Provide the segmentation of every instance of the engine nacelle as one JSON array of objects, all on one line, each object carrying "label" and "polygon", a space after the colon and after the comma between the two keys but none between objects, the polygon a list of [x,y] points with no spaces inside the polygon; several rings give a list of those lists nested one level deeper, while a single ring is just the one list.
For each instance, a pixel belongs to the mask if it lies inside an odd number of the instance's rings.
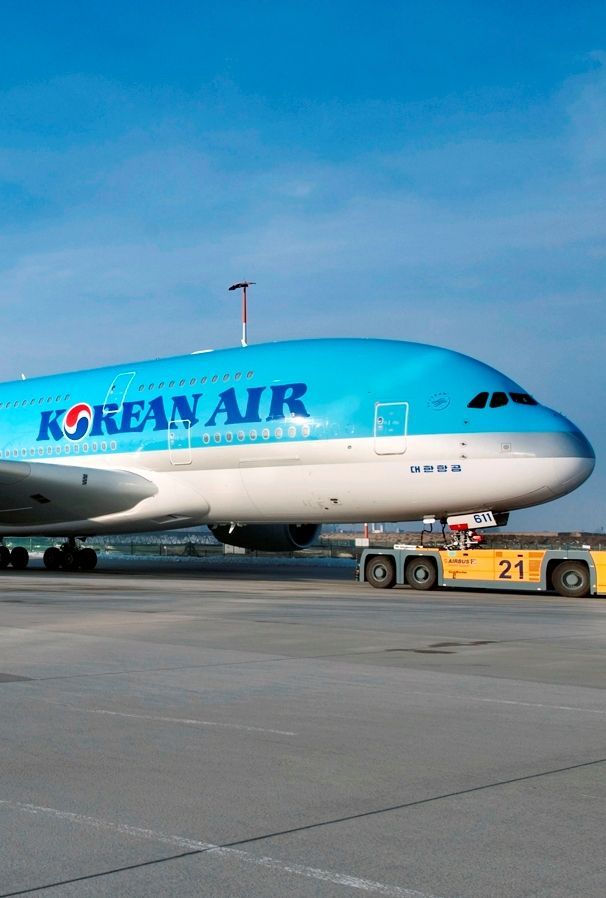
[{"label": "engine nacelle", "polygon": [[223,543],[252,550],[274,552],[290,552],[310,546],[319,534],[322,525],[312,524],[251,524],[249,525],[237,525],[233,528],[229,525],[211,525],[209,528],[216,539]]}]

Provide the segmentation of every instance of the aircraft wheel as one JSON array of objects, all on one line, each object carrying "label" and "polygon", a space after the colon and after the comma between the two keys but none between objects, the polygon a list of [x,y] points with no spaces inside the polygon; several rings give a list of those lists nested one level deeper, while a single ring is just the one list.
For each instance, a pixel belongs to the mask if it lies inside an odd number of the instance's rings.
[{"label": "aircraft wheel", "polygon": [[10,562],[11,553],[9,549],[4,545],[0,545],[0,569],[4,569],[7,568]]},{"label": "aircraft wheel", "polygon": [[388,556],[379,555],[370,559],[366,566],[365,573],[366,580],[375,588],[385,589],[394,587],[396,580],[396,573],[393,559]]},{"label": "aircraft wheel", "polygon": [[61,559],[60,563],[63,570],[73,572],[78,570],[80,566],[79,555],[79,551],[72,549],[61,550]]},{"label": "aircraft wheel", "polygon": [[79,556],[78,560],[80,568],[84,571],[91,571],[96,567],[98,558],[97,557],[97,553],[92,548],[88,547],[83,549],[79,552]]},{"label": "aircraft wheel", "polygon": [[564,561],[557,566],[553,572],[552,581],[554,588],[559,595],[567,597],[584,597],[588,595],[590,586],[589,572],[587,566],[583,563],[572,561]]},{"label": "aircraft wheel", "polygon": [[419,590],[429,590],[434,587],[437,577],[435,566],[432,561],[425,559],[418,558],[410,560],[406,567],[405,579],[407,583],[411,588]]},{"label": "aircraft wheel", "polygon": [[56,547],[50,547],[44,552],[43,559],[44,566],[48,570],[57,570],[61,567],[62,561],[62,552]]},{"label": "aircraft wheel", "polygon": [[29,552],[23,547],[18,546],[13,548],[10,554],[10,563],[13,568],[19,570],[23,570],[28,566],[29,560]]}]

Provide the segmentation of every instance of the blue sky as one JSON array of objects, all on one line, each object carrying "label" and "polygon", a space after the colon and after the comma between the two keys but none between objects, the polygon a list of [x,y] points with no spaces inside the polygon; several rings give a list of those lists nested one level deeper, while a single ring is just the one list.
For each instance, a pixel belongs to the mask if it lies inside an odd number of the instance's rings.
[{"label": "blue sky", "polygon": [[606,312],[606,5],[602,3],[196,2],[7,2],[0,34],[0,304],[2,323],[1,379],[229,345],[239,340],[239,308],[227,285],[244,277],[258,282],[251,296],[251,340],[330,335],[396,337],[445,345],[481,358],[515,378],[542,401],[568,414],[590,436],[599,458],[592,480],[569,498],[512,517],[511,527],[557,529],[606,527],[606,426],[604,422]]}]

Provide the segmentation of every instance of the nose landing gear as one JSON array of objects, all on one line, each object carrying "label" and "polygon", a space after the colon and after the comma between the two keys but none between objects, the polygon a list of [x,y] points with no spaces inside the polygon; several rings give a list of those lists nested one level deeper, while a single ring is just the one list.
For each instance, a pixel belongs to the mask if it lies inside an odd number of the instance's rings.
[{"label": "nose landing gear", "polygon": [[44,554],[43,559],[44,566],[49,570],[56,570],[61,569],[67,571],[91,571],[97,566],[97,554],[91,547],[81,547],[75,537],[71,537],[59,547],[54,546],[47,549]]}]

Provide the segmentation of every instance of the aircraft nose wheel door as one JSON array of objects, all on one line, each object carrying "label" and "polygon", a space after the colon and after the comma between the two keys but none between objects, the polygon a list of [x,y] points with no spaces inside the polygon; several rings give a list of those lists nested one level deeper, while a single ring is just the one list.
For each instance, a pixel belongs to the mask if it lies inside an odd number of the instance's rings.
[{"label": "aircraft nose wheel door", "polygon": [[375,407],[374,432],[374,452],[379,455],[386,455],[403,454],[407,447],[407,437],[409,406],[408,402],[392,402],[388,403],[377,403]]}]

